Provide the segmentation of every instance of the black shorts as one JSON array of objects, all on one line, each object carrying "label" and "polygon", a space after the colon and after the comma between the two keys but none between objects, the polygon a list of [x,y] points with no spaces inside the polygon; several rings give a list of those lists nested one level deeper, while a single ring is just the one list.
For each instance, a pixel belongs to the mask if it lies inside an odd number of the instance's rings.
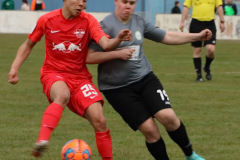
[{"label": "black shorts", "polygon": [[156,76],[151,72],[141,80],[135,83],[122,88],[104,91],[102,92],[108,101],[113,107],[121,116],[126,123],[134,130],[136,131],[141,124],[145,121],[151,117],[160,110],[167,108],[171,108],[170,102],[165,90],[164,90],[162,85]]},{"label": "black shorts", "polygon": [[[207,29],[211,30],[212,34],[212,38],[209,40],[203,42],[203,44],[204,46],[208,44],[212,44],[215,45],[216,43],[216,28],[214,20],[210,21],[199,21],[195,19],[192,19],[191,23],[190,24],[189,32],[192,33],[198,33],[205,29]],[[190,44],[194,47],[202,47],[202,41],[195,41]]]}]

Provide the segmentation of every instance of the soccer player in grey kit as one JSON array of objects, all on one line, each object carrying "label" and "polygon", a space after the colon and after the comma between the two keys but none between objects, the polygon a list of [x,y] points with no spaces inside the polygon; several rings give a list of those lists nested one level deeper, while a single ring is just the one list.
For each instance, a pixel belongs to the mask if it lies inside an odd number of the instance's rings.
[{"label": "soccer player in grey kit", "polygon": [[122,42],[115,51],[105,52],[94,42],[90,45],[86,63],[91,64],[99,64],[98,69],[98,85],[100,90],[116,111],[121,115],[123,119],[134,131],[139,130],[145,138],[147,148],[153,157],[157,160],[168,160],[169,158],[167,154],[165,144],[155,121],[154,118],[164,126],[172,140],[180,146],[185,155],[187,160],[205,160],[193,151],[191,143],[189,139],[184,125],[176,115],[172,108],[167,94],[159,80],[153,73],[151,64],[149,62],[144,53],[143,46],[143,42],[144,38],[165,44],[181,44],[188,43],[193,41],[209,39],[212,35],[211,31],[207,29],[199,33],[167,32],[150,23],[140,16],[133,14],[136,6],[137,0],[114,0],[115,6],[115,11],[106,17],[101,22],[101,27],[111,38],[116,37],[118,32],[122,29],[131,29],[133,36],[133,41]]}]

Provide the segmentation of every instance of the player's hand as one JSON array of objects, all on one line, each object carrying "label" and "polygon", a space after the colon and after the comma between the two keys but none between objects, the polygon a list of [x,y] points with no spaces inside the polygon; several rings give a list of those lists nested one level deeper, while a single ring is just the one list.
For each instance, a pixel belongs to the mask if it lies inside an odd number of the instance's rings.
[{"label": "player's hand", "polygon": [[225,24],[223,23],[218,24],[220,25],[220,28],[221,32],[224,32],[225,28]]},{"label": "player's hand", "polygon": [[118,38],[122,41],[132,41],[132,34],[131,30],[127,29],[123,29],[125,30],[121,30],[118,35]]},{"label": "player's hand", "polygon": [[11,69],[8,75],[8,82],[12,84],[17,84],[19,80],[18,73],[18,71],[13,69]]},{"label": "player's hand", "polygon": [[180,22],[179,29],[183,32],[184,27],[184,23],[185,22],[181,23]]},{"label": "player's hand", "polygon": [[118,53],[119,59],[126,60],[130,59],[132,57],[133,51],[132,49],[128,48],[122,48],[124,49],[120,49],[116,50],[118,51],[117,55]]},{"label": "player's hand", "polygon": [[204,30],[199,33],[200,35],[199,39],[200,38],[199,40],[202,41],[204,41],[208,40],[212,38],[212,32],[208,29],[206,29]]}]

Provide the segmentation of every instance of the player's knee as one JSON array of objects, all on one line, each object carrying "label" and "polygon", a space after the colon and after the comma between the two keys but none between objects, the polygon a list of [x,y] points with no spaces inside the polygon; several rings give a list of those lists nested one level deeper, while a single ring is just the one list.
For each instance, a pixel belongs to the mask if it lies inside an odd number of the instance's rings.
[{"label": "player's knee", "polygon": [[194,57],[200,57],[201,55],[201,48],[195,48],[194,51]]},{"label": "player's knee", "polygon": [[162,123],[165,127],[167,130],[173,130],[177,128],[178,126],[179,128],[179,123],[180,121],[176,115],[173,111],[168,111],[170,112],[165,112],[162,116]]},{"label": "player's knee", "polygon": [[66,91],[67,92],[64,92],[58,93],[54,99],[54,102],[61,104],[62,106],[66,106],[68,103],[70,99],[70,93]]},{"label": "player's knee", "polygon": [[140,125],[138,129],[140,130],[145,137],[146,141],[150,143],[156,142],[156,141],[160,139],[160,133],[158,127],[154,121],[152,120],[154,119],[148,119],[148,120],[144,122],[144,123]]},{"label": "player's knee", "polygon": [[207,56],[210,58],[213,58],[215,53],[215,45],[206,45],[207,52]]},{"label": "player's knee", "polygon": [[212,58],[213,58],[215,53],[215,49],[213,48],[211,48],[207,50],[207,57]]},{"label": "player's knee", "polygon": [[160,137],[160,133],[159,130],[155,130],[155,128],[149,128],[147,129],[143,132],[142,132],[145,137],[146,141],[150,143],[153,143],[159,140],[161,136]]},{"label": "player's knee", "polygon": [[175,125],[176,121],[178,120],[176,116],[172,114],[170,114],[168,115],[165,116],[166,123],[165,121],[166,125]]},{"label": "player's knee", "polygon": [[96,131],[101,131],[99,132],[104,131],[107,129],[106,121],[106,118],[103,116],[98,116],[100,117],[96,117],[92,122],[92,124],[94,128]]}]

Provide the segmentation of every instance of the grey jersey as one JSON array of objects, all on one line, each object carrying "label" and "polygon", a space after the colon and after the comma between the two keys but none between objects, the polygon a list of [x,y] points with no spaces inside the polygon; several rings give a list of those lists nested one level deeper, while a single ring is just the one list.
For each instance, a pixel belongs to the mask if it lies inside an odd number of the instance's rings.
[{"label": "grey jersey", "polygon": [[[115,38],[122,29],[129,29],[132,31],[133,39],[132,41],[123,42],[117,47],[120,48],[129,47],[133,49],[133,55],[130,59],[126,61],[118,59],[102,63],[98,65],[98,86],[100,91],[101,91],[123,87],[138,81],[142,79],[145,76],[152,71],[152,67],[144,53],[143,46],[143,42],[144,38],[146,38],[157,42],[161,42],[165,36],[166,32],[160,29],[156,26],[147,21],[142,17],[133,13],[131,20],[125,25],[120,22],[116,17],[114,13],[112,13],[107,16],[100,22],[101,26],[105,33],[109,35],[111,38]],[[101,50],[97,44],[92,43],[89,47],[95,50]]]}]

